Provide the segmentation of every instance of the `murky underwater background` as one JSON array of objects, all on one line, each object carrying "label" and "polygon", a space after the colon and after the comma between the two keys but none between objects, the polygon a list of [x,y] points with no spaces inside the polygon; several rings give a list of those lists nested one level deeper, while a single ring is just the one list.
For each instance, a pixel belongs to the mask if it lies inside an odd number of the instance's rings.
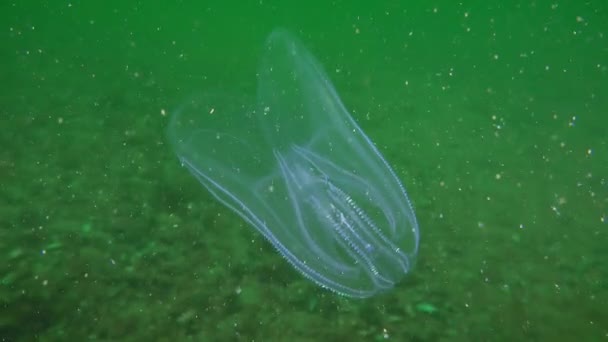
[{"label": "murky underwater background", "polygon": [[[0,258],[0,340],[60,340],[357,341],[601,340],[608,338],[608,128],[608,8],[603,1],[542,3],[486,1],[444,2],[394,5],[339,1],[288,6],[281,2],[182,1],[166,5],[113,1],[91,4],[31,1],[5,2],[0,5],[0,81]],[[317,287],[294,271],[257,232],[212,198],[178,163],[164,135],[171,112],[188,97],[206,90],[242,90],[243,98],[254,93],[256,68],[265,36],[278,26],[296,33],[323,65],[349,111],[392,166],[408,190],[421,228],[421,243],[415,271],[393,290],[366,300],[348,299]]]}]

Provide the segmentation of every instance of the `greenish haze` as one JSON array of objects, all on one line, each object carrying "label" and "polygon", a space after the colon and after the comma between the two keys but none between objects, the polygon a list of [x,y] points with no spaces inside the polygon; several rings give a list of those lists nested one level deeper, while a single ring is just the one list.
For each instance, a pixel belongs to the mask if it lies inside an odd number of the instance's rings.
[{"label": "greenish haze", "polygon": [[[371,340],[418,341],[590,341],[606,339],[608,310],[608,144],[607,140],[608,76],[608,10],[604,1],[555,2],[503,1],[370,2],[324,1],[288,6],[285,2],[181,1],[156,5],[151,2],[115,1],[77,3],[24,0],[0,3],[0,78],[4,86],[0,96],[0,294],[0,338],[7,340],[120,340],[367,341]],[[322,290],[296,273],[260,235],[254,235],[242,220],[202,191],[199,183],[181,168],[164,138],[170,112],[188,97],[210,89],[249,94],[256,88],[255,71],[265,37],[276,27],[284,27],[299,36],[322,64],[353,117],[406,184],[423,232],[415,271],[390,292],[365,300],[353,300]]]}]

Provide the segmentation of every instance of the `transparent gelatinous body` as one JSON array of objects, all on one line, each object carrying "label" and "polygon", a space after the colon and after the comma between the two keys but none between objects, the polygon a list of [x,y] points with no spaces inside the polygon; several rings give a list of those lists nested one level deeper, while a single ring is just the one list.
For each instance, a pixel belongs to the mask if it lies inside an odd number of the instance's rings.
[{"label": "transparent gelatinous body", "polygon": [[391,288],[410,271],[418,250],[419,232],[415,215],[405,190],[390,166],[346,110],[330,81],[316,60],[295,37],[282,30],[276,30],[268,37],[259,69],[257,97],[249,103],[237,103],[238,95],[230,96],[220,93],[203,95],[184,104],[173,116],[168,131],[170,140],[183,165],[219,200],[263,234],[298,271],[320,285],[344,295],[355,297],[367,297]]}]

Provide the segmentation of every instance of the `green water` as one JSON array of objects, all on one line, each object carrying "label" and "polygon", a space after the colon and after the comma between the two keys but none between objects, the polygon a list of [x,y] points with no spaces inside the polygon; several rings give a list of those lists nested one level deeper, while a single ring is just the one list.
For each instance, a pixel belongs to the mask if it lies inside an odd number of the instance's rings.
[{"label": "green water", "polygon": [[[608,128],[608,6],[602,1],[544,3],[487,1],[454,2],[445,0],[426,4],[331,1],[289,6],[285,2],[183,1],[157,6],[143,2],[108,1],[91,4],[34,1],[2,2],[0,9],[0,247],[0,341],[118,341],[381,341],[592,341],[608,339]],[[164,137],[170,114],[185,99],[208,89],[246,96],[255,86],[255,74],[265,37],[278,26],[296,33],[322,64],[352,115],[392,166],[408,190],[421,227],[421,246],[414,271],[392,291],[364,300],[348,299],[317,287],[294,271],[257,232],[213,199],[177,161]]]}]

